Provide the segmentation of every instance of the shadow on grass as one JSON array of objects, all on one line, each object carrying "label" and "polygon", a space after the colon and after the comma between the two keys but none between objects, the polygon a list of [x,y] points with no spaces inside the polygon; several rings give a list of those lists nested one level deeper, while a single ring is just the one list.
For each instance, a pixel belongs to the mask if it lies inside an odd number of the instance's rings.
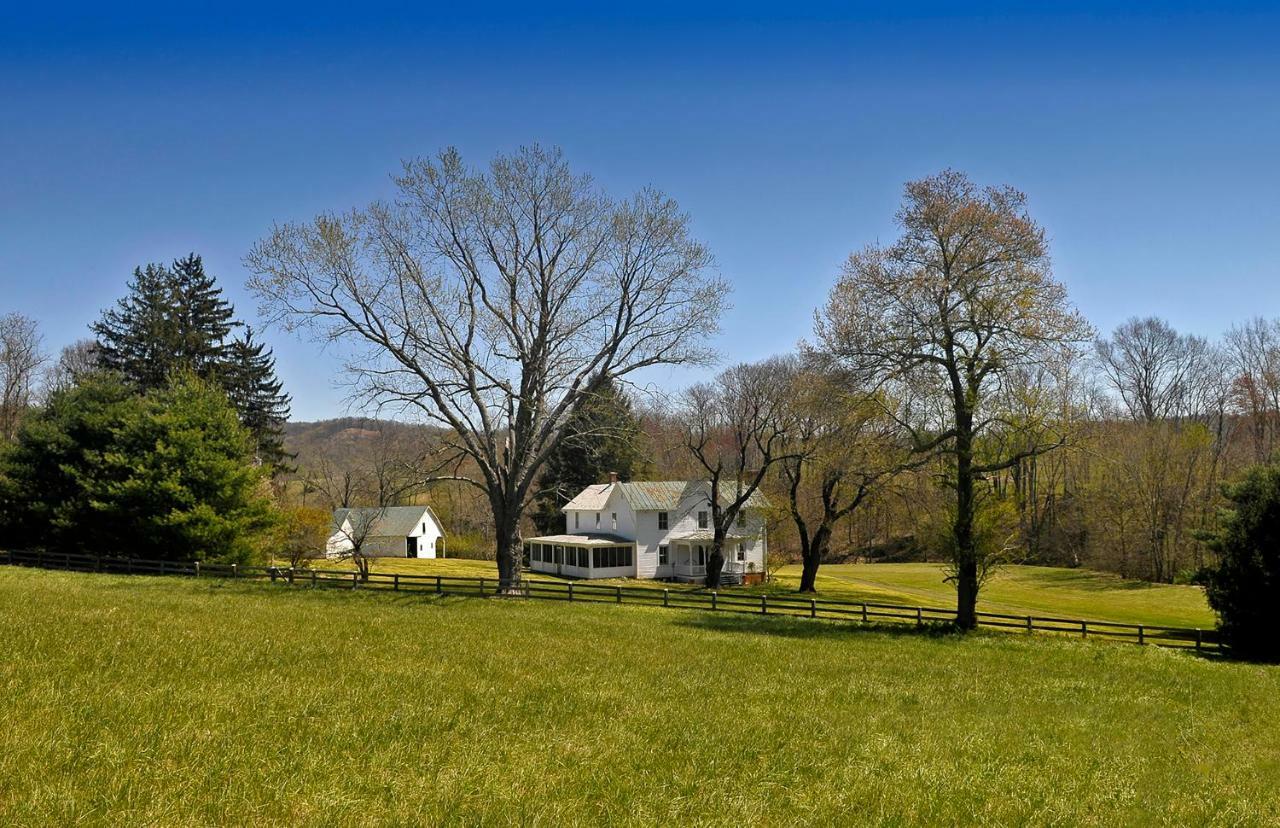
[{"label": "shadow on grass", "polygon": [[856,637],[871,634],[924,638],[958,638],[963,635],[952,624],[935,622],[918,626],[906,623],[863,623],[826,619],[810,619],[780,615],[768,617],[743,613],[690,612],[673,621],[674,626],[703,631],[769,635],[800,639]]},{"label": "shadow on grass", "polygon": [[1165,585],[1107,574],[1084,571],[1056,572],[1018,573],[1024,577],[1017,579],[1026,585],[1063,588],[1091,592],[1116,591],[1120,592],[1149,590]]}]

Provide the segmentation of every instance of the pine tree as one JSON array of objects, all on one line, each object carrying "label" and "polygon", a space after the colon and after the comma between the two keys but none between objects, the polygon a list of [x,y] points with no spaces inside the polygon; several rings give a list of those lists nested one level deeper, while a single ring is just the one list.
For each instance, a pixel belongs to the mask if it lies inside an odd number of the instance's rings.
[{"label": "pine tree", "polygon": [[284,426],[290,414],[290,399],[276,375],[274,358],[263,342],[255,342],[252,328],[246,326],[244,336],[233,339],[227,349],[222,381],[231,402],[239,413],[242,425],[254,436],[257,460],[280,472],[286,469],[286,462],[290,457],[284,449]]},{"label": "pine tree", "polygon": [[597,379],[566,425],[561,438],[549,456],[539,481],[539,491],[531,517],[540,532],[545,534],[565,530],[562,506],[586,486],[604,481],[610,472],[617,472],[620,480],[626,481],[647,471],[642,432],[629,399],[611,379]]},{"label": "pine tree", "polygon": [[93,325],[99,362],[105,368],[117,373],[142,393],[166,387],[172,376],[188,373],[222,387],[255,441],[257,461],[276,471],[283,471],[288,457],[283,447],[283,428],[290,412],[290,401],[275,373],[275,360],[247,327],[243,337],[229,338],[234,329],[242,326],[214,277],[206,274],[201,257],[193,253],[166,266],[154,264],[136,270],[127,295]]},{"label": "pine tree", "polygon": [[103,367],[117,372],[142,391],[163,387],[172,373],[186,371],[207,380],[217,380],[226,360],[227,338],[235,324],[233,307],[225,300],[213,277],[205,273],[201,258],[194,254],[174,261],[171,268],[155,264],[136,269],[127,296],[106,312],[92,327]]}]

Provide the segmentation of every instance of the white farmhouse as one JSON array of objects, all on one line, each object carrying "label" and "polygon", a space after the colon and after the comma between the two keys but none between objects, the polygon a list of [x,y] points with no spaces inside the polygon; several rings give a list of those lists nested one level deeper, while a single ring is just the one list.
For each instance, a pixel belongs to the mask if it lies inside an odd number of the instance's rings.
[{"label": "white farmhouse", "polygon": [[381,508],[338,509],[334,511],[332,531],[326,547],[326,557],[337,557],[353,548],[353,539],[364,537],[363,552],[368,557],[394,557],[427,558],[445,557],[445,535],[442,525],[429,506],[401,506]]},{"label": "white farmhouse", "polygon": [[[616,478],[608,483],[589,486],[563,507],[567,523],[566,534],[529,538],[523,545],[528,566],[534,571],[581,578],[605,578],[628,577],[696,581],[704,579],[713,541],[710,504],[710,484],[706,481],[617,482]],[[762,494],[752,494],[725,541],[725,565],[721,575],[726,582],[748,582],[763,578],[767,541],[763,510],[768,505]]]}]

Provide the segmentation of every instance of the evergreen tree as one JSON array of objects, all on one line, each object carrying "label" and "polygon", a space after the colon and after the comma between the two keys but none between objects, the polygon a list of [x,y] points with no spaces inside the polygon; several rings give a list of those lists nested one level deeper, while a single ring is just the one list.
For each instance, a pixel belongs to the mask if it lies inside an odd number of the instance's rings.
[{"label": "evergreen tree", "polygon": [[1207,598],[1219,617],[1219,629],[1228,647],[1239,656],[1280,662],[1280,466],[1270,465],[1251,468],[1242,481],[1228,488],[1226,493],[1234,508],[1224,513],[1219,530],[1210,543],[1219,556],[1219,564],[1211,574],[1207,588]]},{"label": "evergreen tree", "polygon": [[214,278],[206,273],[201,258],[194,253],[167,266],[152,264],[136,270],[127,295],[92,326],[100,365],[119,374],[143,393],[165,387],[173,374],[187,373],[221,385],[239,415],[241,423],[254,435],[257,461],[277,472],[285,469],[286,455],[283,444],[283,427],[288,418],[290,400],[276,376],[274,357],[247,327],[243,338],[229,338],[233,330],[241,325]]},{"label": "evergreen tree", "polygon": [[155,264],[136,269],[127,296],[106,312],[91,328],[96,336],[100,362],[104,367],[119,373],[143,391],[163,387],[174,371],[188,371],[204,379],[217,379],[226,362],[227,338],[235,324],[233,307],[225,300],[213,277],[205,273],[201,258],[194,254],[174,261],[171,268]]},{"label": "evergreen tree", "polygon": [[256,444],[255,451],[258,461],[277,470],[286,470],[286,460],[291,459],[284,447],[284,426],[290,414],[290,401],[275,373],[275,361],[271,351],[261,342],[255,342],[252,328],[246,326],[244,336],[233,339],[227,350],[223,380],[229,399],[239,413],[241,422],[252,434]]},{"label": "evergreen tree", "polygon": [[113,374],[97,374],[67,390],[55,392],[44,410],[24,426],[14,447],[5,454],[0,479],[0,526],[16,546],[72,553],[114,555],[160,560],[242,562],[252,559],[275,518],[265,469],[252,463],[252,439],[220,389],[189,374],[176,375],[167,386],[141,395]]},{"label": "evergreen tree", "polygon": [[535,501],[532,518],[540,533],[546,534],[565,530],[564,516],[560,509],[586,486],[607,480],[609,472],[617,472],[623,482],[646,472],[647,466],[644,437],[630,400],[612,380],[596,380],[570,418],[559,441],[548,458],[539,482],[539,493]]}]

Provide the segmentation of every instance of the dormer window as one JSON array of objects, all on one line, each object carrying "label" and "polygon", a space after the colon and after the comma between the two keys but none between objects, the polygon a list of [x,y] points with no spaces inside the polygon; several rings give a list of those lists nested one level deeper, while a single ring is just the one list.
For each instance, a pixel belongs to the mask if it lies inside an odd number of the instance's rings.
[{"label": "dormer window", "polygon": [[699,529],[704,529],[708,528],[708,513],[705,511],[699,511],[697,514],[697,525]]}]

